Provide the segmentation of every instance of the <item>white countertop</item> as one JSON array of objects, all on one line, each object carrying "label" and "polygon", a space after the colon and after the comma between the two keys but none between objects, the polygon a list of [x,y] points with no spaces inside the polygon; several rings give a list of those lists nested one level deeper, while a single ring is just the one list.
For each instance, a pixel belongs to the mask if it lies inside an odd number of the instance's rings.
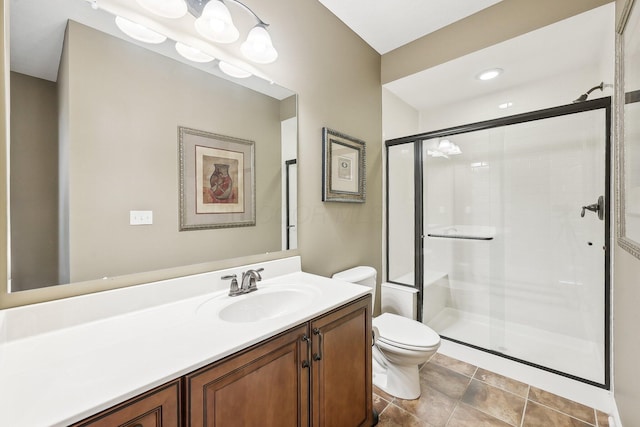
[{"label": "white countertop", "polygon": [[[266,289],[277,284],[310,284],[321,290],[309,308],[283,316],[258,322],[238,323],[223,322],[215,316],[205,316],[196,313],[198,307],[211,298],[227,294],[229,283],[219,279],[224,274],[241,272],[243,268],[232,269],[36,305],[0,311],[0,425],[22,427],[68,425],[227,356],[369,293],[368,288],[293,270],[299,269],[299,258],[294,256],[283,269],[279,260],[255,265],[266,268],[258,288]],[[123,312],[122,306],[136,306],[134,310]],[[153,301],[147,304],[141,303],[147,297]]]}]

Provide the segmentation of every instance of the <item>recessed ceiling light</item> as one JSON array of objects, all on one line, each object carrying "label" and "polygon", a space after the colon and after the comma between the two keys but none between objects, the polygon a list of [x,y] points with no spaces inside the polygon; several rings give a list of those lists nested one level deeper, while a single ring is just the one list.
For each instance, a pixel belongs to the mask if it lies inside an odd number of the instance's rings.
[{"label": "recessed ceiling light", "polygon": [[501,68],[494,68],[492,69],[486,70],[480,73],[476,76],[477,79],[482,80],[484,81],[493,79],[500,75],[503,71]]},{"label": "recessed ceiling light", "polygon": [[513,103],[511,102],[506,102],[499,105],[498,108],[503,109],[509,108],[513,106]]}]

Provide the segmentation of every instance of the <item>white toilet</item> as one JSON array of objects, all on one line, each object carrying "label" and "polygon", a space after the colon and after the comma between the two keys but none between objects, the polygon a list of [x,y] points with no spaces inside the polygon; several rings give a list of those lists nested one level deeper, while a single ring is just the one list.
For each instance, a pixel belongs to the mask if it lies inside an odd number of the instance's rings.
[{"label": "white toilet", "polygon": [[[373,384],[391,395],[403,399],[417,399],[420,395],[419,365],[427,361],[436,352],[440,345],[440,336],[427,326],[417,321],[391,313],[384,313],[377,317],[373,318],[374,335],[373,360]],[[377,271],[373,267],[360,266],[334,274],[333,278],[370,287],[375,301]]]}]

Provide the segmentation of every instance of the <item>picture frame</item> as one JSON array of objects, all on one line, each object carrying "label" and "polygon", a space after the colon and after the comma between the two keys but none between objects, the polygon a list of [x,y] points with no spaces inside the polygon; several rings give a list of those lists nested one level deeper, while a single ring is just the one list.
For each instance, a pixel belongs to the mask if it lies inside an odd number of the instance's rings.
[{"label": "picture frame", "polygon": [[255,193],[255,142],[180,126],[178,127],[179,155],[180,221],[179,230],[183,231],[250,226],[256,225]]},{"label": "picture frame", "polygon": [[365,142],[323,126],[322,133],[323,166],[322,189],[322,201],[364,203],[366,195],[366,163]]}]

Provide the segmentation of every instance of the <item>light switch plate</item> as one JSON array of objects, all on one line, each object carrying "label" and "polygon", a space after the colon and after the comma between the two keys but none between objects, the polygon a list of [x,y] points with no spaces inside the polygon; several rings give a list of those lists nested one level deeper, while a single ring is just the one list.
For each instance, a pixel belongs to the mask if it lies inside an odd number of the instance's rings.
[{"label": "light switch plate", "polygon": [[152,211],[130,211],[130,225],[149,225],[153,224],[153,215]]}]

